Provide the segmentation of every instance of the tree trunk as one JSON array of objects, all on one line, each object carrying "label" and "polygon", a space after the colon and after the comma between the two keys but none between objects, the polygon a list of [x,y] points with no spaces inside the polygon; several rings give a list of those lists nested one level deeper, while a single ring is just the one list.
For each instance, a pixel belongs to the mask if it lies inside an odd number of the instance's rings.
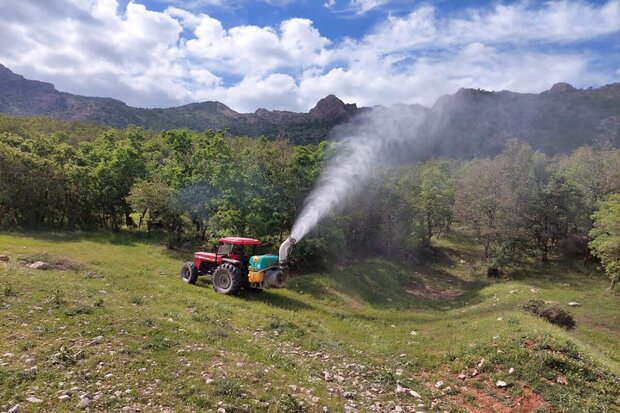
[{"label": "tree trunk", "polygon": [[427,211],[427,223],[426,236],[424,242],[425,246],[430,246],[431,242],[432,234],[432,230],[431,213]]},{"label": "tree trunk", "polygon": [[143,221],[144,218],[148,210],[148,208],[145,208],[140,216],[139,221],[138,228],[141,228]]},{"label": "tree trunk", "polygon": [[490,259],[489,258],[490,243],[490,239],[487,237],[484,242],[484,255],[486,260]]}]

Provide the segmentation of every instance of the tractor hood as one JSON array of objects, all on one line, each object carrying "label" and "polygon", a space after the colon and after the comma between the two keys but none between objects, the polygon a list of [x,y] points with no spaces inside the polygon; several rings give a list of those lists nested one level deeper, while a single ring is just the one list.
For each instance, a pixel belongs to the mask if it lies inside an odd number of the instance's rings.
[{"label": "tractor hood", "polygon": [[293,238],[289,237],[282,243],[279,249],[279,264],[282,265],[287,265],[288,263],[288,258],[291,251],[292,247],[297,241]]}]

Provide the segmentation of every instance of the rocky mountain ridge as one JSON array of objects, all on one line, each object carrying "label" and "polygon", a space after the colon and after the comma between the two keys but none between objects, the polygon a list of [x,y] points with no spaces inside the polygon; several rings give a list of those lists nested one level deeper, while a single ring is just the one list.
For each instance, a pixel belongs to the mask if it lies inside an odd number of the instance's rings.
[{"label": "rocky mountain ridge", "polygon": [[[515,138],[527,142],[533,147],[548,153],[566,152],[585,144],[607,142],[620,147],[620,82],[596,88],[578,89],[567,83],[558,83],[540,94],[505,91],[494,92],[477,89],[461,89],[454,94],[441,97],[429,109],[418,105],[396,105],[393,109],[405,107],[416,113],[423,112],[426,117],[422,131],[429,145],[430,154],[464,158],[499,153],[508,140]],[[333,127],[356,117],[371,108],[359,108],[354,104],[347,104],[332,94],[323,98],[307,113],[260,109],[252,113],[238,113],[221,102],[209,101],[168,108],[147,109],[130,107],[121,101],[109,98],[79,96],[57,90],[52,84],[24,78],[0,64],[0,113],[22,116],[43,116],[59,119],[84,121],[117,127],[125,127],[132,124],[155,130],[177,128],[227,130],[231,135],[266,136],[271,139],[288,139],[297,144],[315,143],[328,137]]]}]

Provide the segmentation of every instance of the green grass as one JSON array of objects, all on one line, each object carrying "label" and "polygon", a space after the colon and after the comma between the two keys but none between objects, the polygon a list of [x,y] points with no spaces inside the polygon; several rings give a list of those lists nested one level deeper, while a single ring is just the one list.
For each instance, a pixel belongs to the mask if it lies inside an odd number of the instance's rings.
[{"label": "green grass", "polygon": [[[125,407],[149,411],[245,411],[284,412],[343,411],[347,405],[360,411],[387,411],[399,404],[406,412],[422,403],[425,411],[468,411],[472,406],[485,407],[490,400],[512,407],[521,396],[531,400],[539,411],[584,412],[618,412],[620,376],[620,298],[606,291],[607,279],[601,274],[570,263],[533,264],[525,270],[513,269],[508,280],[486,280],[483,265],[475,260],[477,252],[462,239],[438,240],[433,265],[410,265],[371,259],[321,273],[294,277],[286,289],[228,297],[217,294],[205,280],[192,287],[181,282],[178,272],[184,257],[139,234],[0,233],[0,253],[12,259],[0,266],[0,412],[20,403],[23,411],[76,411],[81,395],[88,397],[90,410],[109,411]],[[578,326],[569,332],[522,311],[519,306],[531,298],[556,302],[573,313]],[[67,265],[68,271],[38,271],[22,265],[37,256]],[[413,390],[422,396],[418,400],[406,392],[395,393],[398,386]],[[509,387],[496,388],[495,381],[504,380]],[[570,300],[583,304],[569,309]],[[30,395],[43,403],[28,403]]]}]

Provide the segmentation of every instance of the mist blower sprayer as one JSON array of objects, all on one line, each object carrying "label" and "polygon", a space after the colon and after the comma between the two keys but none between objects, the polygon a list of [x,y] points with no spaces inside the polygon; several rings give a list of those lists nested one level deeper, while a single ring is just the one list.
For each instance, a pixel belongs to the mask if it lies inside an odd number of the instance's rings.
[{"label": "mist blower sprayer", "polygon": [[212,252],[194,252],[193,261],[187,262],[181,267],[181,277],[184,282],[191,284],[195,284],[199,276],[206,276],[211,279],[215,290],[226,295],[235,295],[243,288],[258,290],[263,290],[271,288],[281,288],[285,287],[289,274],[289,256],[293,246],[297,241],[291,237],[287,238],[280,246],[278,255],[255,255],[256,247],[260,245],[260,241],[252,238],[232,237],[220,238],[217,248]]}]

